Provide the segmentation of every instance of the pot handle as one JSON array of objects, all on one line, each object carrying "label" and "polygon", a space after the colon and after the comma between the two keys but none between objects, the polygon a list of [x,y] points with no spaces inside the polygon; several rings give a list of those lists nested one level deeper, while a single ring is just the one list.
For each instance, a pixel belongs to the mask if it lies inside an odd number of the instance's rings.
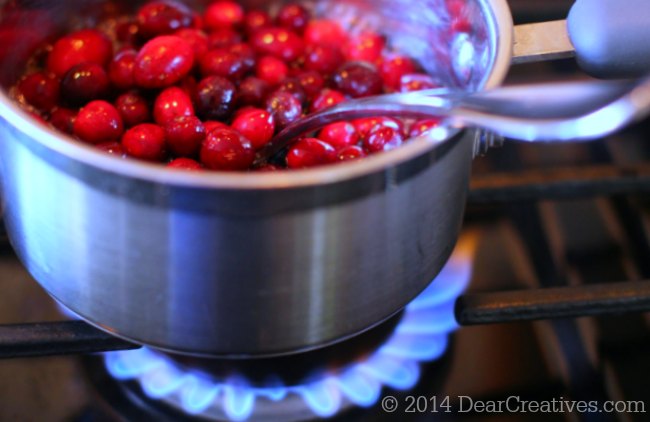
[{"label": "pot handle", "polygon": [[650,72],[650,0],[577,0],[573,6],[566,21],[556,21],[523,25],[515,27],[515,40],[513,64],[575,56],[581,68],[593,76],[604,79],[640,77]]}]

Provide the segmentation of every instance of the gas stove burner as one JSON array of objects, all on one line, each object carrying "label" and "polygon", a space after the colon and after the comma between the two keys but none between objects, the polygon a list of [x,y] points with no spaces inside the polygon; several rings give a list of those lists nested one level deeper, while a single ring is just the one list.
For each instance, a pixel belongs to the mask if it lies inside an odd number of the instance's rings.
[{"label": "gas stove burner", "polygon": [[399,391],[413,389],[420,379],[421,364],[441,358],[447,347],[450,333],[458,328],[454,315],[454,302],[467,286],[471,271],[470,257],[465,254],[455,254],[433,283],[405,309],[389,337],[373,351],[338,369],[327,368],[308,376],[304,383],[289,383],[280,376],[267,376],[266,382],[252,382],[249,377],[236,373],[225,379],[220,379],[202,369],[189,369],[170,356],[148,348],[104,354],[105,365],[109,373],[116,379],[126,383],[136,383],[148,398],[157,400],[173,409],[204,420],[228,420],[232,421],[279,420],[284,421],[331,417],[353,407],[370,408],[380,400],[384,386]]}]

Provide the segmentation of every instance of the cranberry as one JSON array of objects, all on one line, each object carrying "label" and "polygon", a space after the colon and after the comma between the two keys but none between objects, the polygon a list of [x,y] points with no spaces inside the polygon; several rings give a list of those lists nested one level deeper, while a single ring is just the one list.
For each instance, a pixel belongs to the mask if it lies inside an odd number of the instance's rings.
[{"label": "cranberry", "polygon": [[272,172],[279,171],[281,168],[275,165],[267,163],[256,169],[259,172]]},{"label": "cranberry", "polygon": [[268,13],[260,10],[252,10],[245,14],[244,22],[244,26],[245,30],[249,35],[255,32],[260,29],[272,26],[272,20]]},{"label": "cranberry", "polygon": [[437,88],[441,86],[441,85],[435,82],[431,76],[424,74],[409,74],[401,77],[400,84],[399,92],[411,92]]},{"label": "cranberry", "polygon": [[243,59],[246,68],[251,70],[254,68],[256,61],[256,55],[254,51],[251,46],[245,43],[236,44],[228,47],[228,51],[239,56]]},{"label": "cranberry", "polygon": [[344,59],[339,47],[334,47],[327,45],[309,45],[306,50],[305,59],[305,69],[318,72],[325,75],[328,75],[334,72],[343,63]]},{"label": "cranberry", "polygon": [[371,33],[364,33],[353,38],[348,41],[344,48],[346,59],[352,61],[365,61],[373,63],[379,60],[385,45],[384,39],[378,34],[369,32]]},{"label": "cranberry", "polygon": [[309,11],[299,4],[287,4],[280,9],[277,16],[277,24],[282,27],[289,29],[299,34],[303,33],[310,19],[310,15]]},{"label": "cranberry", "polygon": [[111,59],[113,50],[111,41],[102,33],[93,29],[84,29],[70,34],[58,40],[54,45],[47,59],[47,69],[59,77],[63,77],[68,70],[78,64],[85,62],[90,62],[98,64],[105,67]]},{"label": "cranberry", "polygon": [[191,45],[194,52],[194,57],[199,58],[209,50],[209,40],[207,35],[201,30],[192,28],[182,29],[178,31],[173,34],[183,39],[190,45]]},{"label": "cranberry", "polygon": [[67,134],[72,135],[74,131],[74,122],[77,116],[77,112],[73,110],[65,108],[57,108],[51,112],[49,121],[54,127],[62,132]]},{"label": "cranberry", "polygon": [[110,81],[117,89],[124,90],[131,89],[135,87],[134,71],[137,54],[136,50],[126,50],[117,54],[110,63],[108,75]]},{"label": "cranberry", "polygon": [[184,28],[188,28],[193,25],[194,19],[192,11],[183,4],[172,0],[150,2],[144,5],[140,8],[137,14],[137,19],[140,29],[140,33],[146,40],[157,36],[170,34],[179,29]]},{"label": "cranberry", "polygon": [[250,41],[252,46],[259,54],[268,55],[272,55],[288,62],[296,61],[304,53],[304,43],[300,36],[293,32],[284,28],[271,27],[261,29],[253,34]]},{"label": "cranberry", "polygon": [[163,160],[166,154],[165,150],[166,146],[165,132],[163,128],[157,125],[149,123],[145,123],[134,127],[125,132],[122,138],[122,145],[127,155],[141,160],[157,162]]},{"label": "cranberry", "polygon": [[229,80],[218,76],[210,76],[200,81],[195,91],[194,99],[197,113],[205,119],[225,120],[230,116],[234,109],[236,88]]},{"label": "cranberry", "polygon": [[194,116],[182,116],[171,121],[165,126],[165,130],[168,147],[173,154],[183,157],[194,156],[198,154],[201,144],[206,136],[206,129],[201,120]]},{"label": "cranberry", "polygon": [[366,157],[367,155],[363,148],[359,146],[354,145],[352,146],[348,146],[341,149],[337,152],[337,159],[342,162],[352,161],[360,159]]},{"label": "cranberry", "polygon": [[339,149],[350,146],[355,145],[359,142],[360,137],[354,125],[348,122],[338,122],[325,126],[319,133],[318,138],[326,142],[336,149]]},{"label": "cranberry", "polygon": [[150,109],[147,100],[135,92],[128,92],[121,95],[115,100],[115,105],[121,116],[125,127],[132,127],[144,123],[149,122],[151,119]]},{"label": "cranberry", "polygon": [[153,108],[154,121],[160,125],[163,126],[178,117],[185,116],[190,116],[194,115],[194,108],[190,96],[180,88],[176,87],[170,87],[161,92],[156,99]]},{"label": "cranberry", "polygon": [[215,170],[234,171],[243,171],[248,169],[253,163],[255,156],[254,151],[249,140],[235,130],[224,128],[211,130],[207,136],[201,147],[200,156],[200,160],[207,168]]},{"label": "cranberry", "polygon": [[329,89],[324,89],[315,99],[312,104],[311,108],[311,112],[317,112],[331,107],[344,101],[345,101],[345,96],[341,92]]},{"label": "cranberry", "polygon": [[347,43],[348,36],[345,31],[338,22],[332,20],[323,19],[319,20],[314,20],[309,23],[305,29],[304,37],[307,44],[321,44],[328,45],[339,48]]},{"label": "cranberry", "polygon": [[95,144],[112,141],[119,139],[123,132],[123,123],[120,114],[110,103],[101,100],[97,100],[89,103],[80,110],[75,120],[73,130],[75,135],[80,139],[89,143]]},{"label": "cranberry", "polygon": [[383,91],[383,81],[376,68],[368,63],[362,62],[350,62],[343,65],[335,74],[333,78],[335,87],[344,94],[352,97],[357,98],[381,94]]},{"label": "cranberry", "polygon": [[305,91],[302,87],[299,80],[294,78],[290,78],[284,80],[278,87],[275,91],[283,91],[288,93],[292,95],[302,104],[307,101],[307,96]]},{"label": "cranberry", "polygon": [[363,141],[363,146],[366,151],[371,154],[383,151],[387,151],[398,147],[403,143],[404,139],[401,133],[397,130],[390,127],[384,127],[380,126],[373,129]]},{"label": "cranberry", "polygon": [[392,90],[399,90],[401,80],[404,75],[411,74],[416,72],[416,67],[413,61],[407,57],[396,55],[382,60],[380,67],[380,73],[385,85]]},{"label": "cranberry", "polygon": [[214,121],[207,121],[203,123],[206,131],[206,134],[208,134],[214,130],[219,129],[226,129],[233,130],[228,125],[222,122]]},{"label": "cranberry", "polygon": [[118,23],[115,29],[116,38],[120,42],[127,45],[134,45],[138,44],[140,37],[140,29],[139,25],[135,22],[131,20],[126,20],[126,21]]},{"label": "cranberry", "polygon": [[287,78],[288,72],[289,70],[287,65],[281,60],[272,56],[264,56],[258,60],[256,68],[256,75],[259,79],[263,80],[271,85],[276,85]]},{"label": "cranberry", "polygon": [[62,80],[61,85],[61,93],[63,98],[69,103],[75,105],[81,105],[93,100],[101,98],[107,95],[110,84],[108,76],[102,67],[95,63],[85,62],[74,66],[68,71]]},{"label": "cranberry", "polygon": [[296,75],[296,78],[299,82],[306,94],[309,98],[313,98],[321,92],[325,85],[325,81],[323,77],[317,72],[311,71],[307,71]]},{"label": "cranberry", "polygon": [[231,52],[227,49],[221,48],[212,50],[202,56],[199,61],[200,72],[204,76],[208,76],[212,75],[219,76],[235,81],[241,79],[248,70],[244,58],[240,55]]},{"label": "cranberry", "polygon": [[192,46],[186,41],[177,36],[160,36],[151,40],[143,46],[136,58],[134,73],[136,84],[141,87],[150,89],[167,87],[175,84],[185,77],[192,69],[194,62],[194,54]]},{"label": "cranberry", "polygon": [[378,127],[388,127],[396,130],[401,134],[405,134],[404,126],[402,122],[392,118],[386,117],[373,117],[367,118],[357,119],[352,122],[360,136],[363,138],[367,138],[371,131]]},{"label": "cranberry", "polygon": [[218,1],[211,4],[206,10],[204,16],[204,22],[207,27],[212,30],[217,30],[224,27],[230,27],[237,26],[243,23],[244,19],[244,11],[240,4],[233,1]]},{"label": "cranberry", "polygon": [[237,116],[231,126],[248,139],[255,150],[259,149],[266,145],[272,138],[275,131],[275,124],[272,114],[264,110],[253,108]]},{"label": "cranberry", "polygon": [[327,143],[315,138],[305,138],[294,143],[290,149],[286,157],[288,169],[297,169],[313,167],[332,163],[337,160],[337,155],[335,149]]},{"label": "cranberry", "polygon": [[120,157],[124,157],[125,153],[122,144],[118,142],[105,142],[107,143],[96,144],[95,146],[100,150],[108,154],[114,155]]},{"label": "cranberry", "polygon": [[60,92],[60,82],[58,78],[51,73],[43,72],[37,72],[23,78],[17,85],[17,93],[23,97],[24,101],[36,108],[43,111],[49,111],[58,104]]},{"label": "cranberry", "polygon": [[440,126],[442,120],[437,118],[430,118],[432,119],[421,120],[416,122],[412,125],[409,133],[409,137],[414,138],[425,134],[432,129]]},{"label": "cranberry", "polygon": [[268,93],[270,89],[270,85],[266,82],[256,77],[248,77],[241,82],[237,95],[237,106],[256,106],[261,104]]},{"label": "cranberry", "polygon": [[296,97],[285,91],[276,91],[267,98],[266,103],[266,110],[272,115],[276,125],[279,129],[282,129],[302,116],[302,106],[300,102]]},{"label": "cranberry", "polygon": [[201,164],[194,160],[187,158],[182,157],[174,160],[170,162],[167,167],[179,170],[196,171],[200,171],[204,169]]}]

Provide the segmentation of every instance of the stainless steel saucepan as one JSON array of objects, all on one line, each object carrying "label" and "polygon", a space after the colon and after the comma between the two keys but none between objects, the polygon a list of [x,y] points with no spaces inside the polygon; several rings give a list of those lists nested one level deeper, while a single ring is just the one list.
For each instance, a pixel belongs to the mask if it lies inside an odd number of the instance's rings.
[{"label": "stainless steel saucepan", "polygon": [[[68,139],[32,120],[3,93],[0,97],[0,170],[4,216],[12,244],[30,272],[50,294],[93,324],[128,340],[179,353],[232,358],[289,354],[339,341],[372,327],[399,311],[431,282],[446,261],[456,241],[462,219],[472,159],[478,132],[465,130],[436,145],[420,138],[397,150],[357,162],[318,169],[268,174],[188,174],[130,160],[120,160]],[[511,62],[513,50],[527,53],[541,46],[533,55],[566,54],[571,49],[562,35],[566,24],[552,24],[563,31],[544,32],[537,26],[514,30],[506,0],[467,0],[465,15],[474,29],[471,35],[450,33],[450,20],[444,0],[328,0],[308,2],[316,13],[383,30],[394,46],[417,58],[427,70],[448,85],[473,91],[496,86],[503,81]],[[90,25],[107,3],[99,1],[28,1],[19,2],[31,9],[22,22],[12,14],[0,26],[0,76],[7,82],[18,74],[26,48],[21,43],[35,42],[33,34],[64,22]],[[604,40],[594,40],[600,50],[579,49],[579,58],[591,72],[616,73],[636,71],[649,63],[650,53],[631,62],[609,59],[642,47],[638,45],[616,46],[625,32]],[[608,1],[580,0],[575,7],[602,10],[605,18],[591,23],[595,33],[613,33],[597,25],[616,19],[629,7],[625,25],[632,29],[650,9],[644,0]],[[587,37],[578,24],[576,47]],[[513,42],[513,32],[527,40]]]}]

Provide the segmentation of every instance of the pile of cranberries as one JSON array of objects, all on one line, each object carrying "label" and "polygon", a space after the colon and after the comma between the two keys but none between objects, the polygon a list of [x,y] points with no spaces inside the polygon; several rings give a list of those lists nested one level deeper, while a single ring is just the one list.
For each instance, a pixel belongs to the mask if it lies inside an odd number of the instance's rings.
[{"label": "pile of cranberries", "polygon": [[[347,99],[399,91],[404,92],[437,87],[437,82],[421,71],[413,60],[390,50],[381,34],[370,32],[348,32],[335,21],[313,18],[308,10],[297,4],[284,5],[274,18],[262,10],[245,10],[234,1],[214,1],[200,14],[173,0],[147,2],[133,15],[121,15],[102,21],[93,29],[83,29],[68,33],[41,49],[39,65],[34,66],[12,87],[12,95],[19,103],[44,122],[77,139],[112,154],[166,164],[172,168],[194,170],[244,171],[251,169],[256,151],[266,145],[277,132],[303,115],[330,107]],[[439,125],[439,120],[406,122],[385,116],[331,124],[312,136],[298,140],[272,164],[268,164],[258,170],[297,169],[353,160],[398,147],[406,140]]]}]

